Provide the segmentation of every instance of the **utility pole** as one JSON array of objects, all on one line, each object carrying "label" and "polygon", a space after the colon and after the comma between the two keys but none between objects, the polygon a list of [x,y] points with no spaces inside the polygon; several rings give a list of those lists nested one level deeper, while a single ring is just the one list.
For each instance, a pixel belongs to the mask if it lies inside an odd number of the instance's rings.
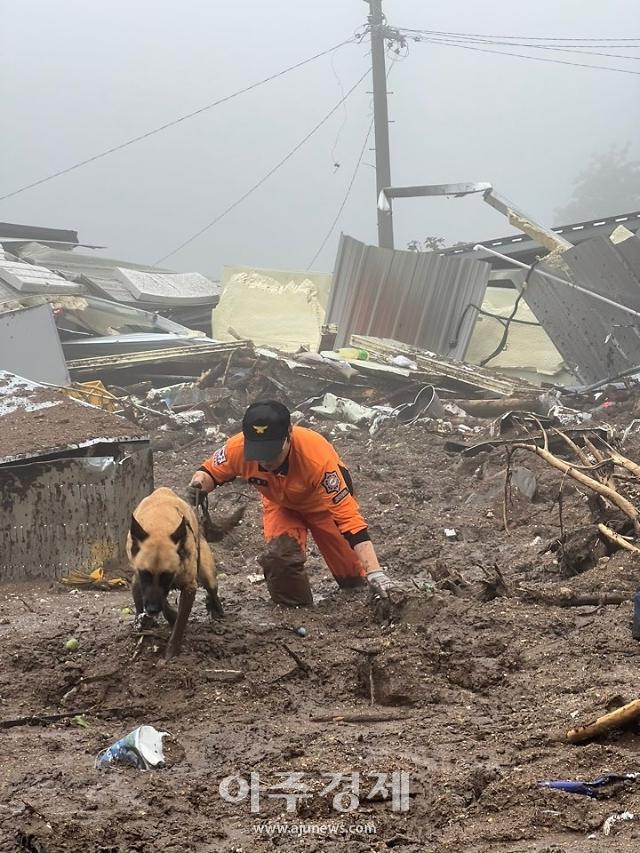
[{"label": "utility pole", "polygon": [[376,167],[376,198],[378,237],[378,243],[380,247],[393,249],[393,227],[391,210],[387,211],[380,210],[377,203],[381,190],[391,186],[387,94],[387,85],[385,63],[384,40],[386,28],[382,11],[382,0],[364,0],[369,4],[370,13],[368,18],[370,29],[372,65]]}]

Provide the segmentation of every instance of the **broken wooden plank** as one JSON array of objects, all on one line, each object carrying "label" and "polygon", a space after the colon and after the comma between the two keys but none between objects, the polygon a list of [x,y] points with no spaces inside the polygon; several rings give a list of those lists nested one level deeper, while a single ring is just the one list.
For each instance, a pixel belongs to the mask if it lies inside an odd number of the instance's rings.
[{"label": "broken wooden plank", "polygon": [[570,729],[566,734],[567,740],[571,743],[580,743],[615,729],[623,728],[637,721],[640,716],[640,699],[636,699],[612,712],[608,713],[585,725]]}]

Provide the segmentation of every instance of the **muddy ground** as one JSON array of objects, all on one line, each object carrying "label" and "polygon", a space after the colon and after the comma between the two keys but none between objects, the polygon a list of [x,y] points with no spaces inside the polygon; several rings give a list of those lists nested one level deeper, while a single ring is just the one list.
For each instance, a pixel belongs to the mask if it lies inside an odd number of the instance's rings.
[{"label": "muddy ground", "polygon": [[[137,659],[129,592],[71,591],[48,583],[3,587],[0,596],[0,720],[47,713],[84,711],[87,728],[70,721],[5,728],[0,733],[0,850],[45,853],[129,853],[345,849],[349,851],[460,851],[501,853],[639,850],[640,822],[619,823],[605,837],[602,824],[609,815],[628,811],[640,815],[640,782],[617,785],[599,800],[538,788],[538,780],[562,778],[592,779],[603,773],[640,771],[640,731],[627,730],[578,747],[563,742],[563,732],[640,695],[639,648],[630,635],[631,605],[559,607],[523,599],[516,587],[584,593],[635,592],[639,573],[633,554],[586,548],[586,562],[563,565],[544,547],[559,537],[558,488],[562,475],[530,455],[516,460],[538,475],[538,494],[532,502],[514,490],[507,534],[503,522],[504,452],[494,451],[469,460],[444,452],[446,438],[419,426],[390,428],[371,438],[366,432],[337,436],[336,443],[351,472],[382,561],[410,593],[402,622],[385,630],[373,623],[365,594],[339,592],[313,548],[308,562],[318,603],[312,611],[281,610],[270,605],[263,583],[250,584],[261,542],[258,502],[248,486],[235,484],[219,492],[220,513],[247,501],[246,521],[216,547],[226,619],[209,624],[202,597],[197,598],[181,658],[160,667],[163,641],[150,639]],[[97,752],[143,722],[171,733],[165,768],[145,773],[128,767],[94,770]],[[155,454],[156,483],[182,489],[209,448],[203,445]],[[361,773],[361,807],[344,815],[332,809],[332,793],[321,795],[323,773]],[[394,812],[388,800],[365,798],[375,780],[365,775],[404,770],[411,776],[408,812]],[[260,814],[251,814],[249,801],[226,803],[218,785],[228,775],[258,773],[263,787]],[[285,813],[286,800],[267,797],[285,773],[299,772],[313,797],[300,801],[297,815]],[[590,522],[588,500],[567,482],[563,491],[563,520],[567,532]],[[353,712],[383,712],[401,718],[375,723],[315,722],[312,717]],[[256,831],[259,824],[288,824],[290,834],[270,836]],[[293,825],[327,826],[326,835],[295,835]],[[283,644],[302,658],[311,671],[298,669]],[[65,651],[64,641],[73,635],[80,642],[77,652]],[[626,452],[640,459],[640,442],[631,438]],[[629,409],[617,413],[620,425],[631,420]],[[507,589],[496,582],[495,565],[501,572]],[[446,538],[444,528],[455,528],[457,538]]]}]

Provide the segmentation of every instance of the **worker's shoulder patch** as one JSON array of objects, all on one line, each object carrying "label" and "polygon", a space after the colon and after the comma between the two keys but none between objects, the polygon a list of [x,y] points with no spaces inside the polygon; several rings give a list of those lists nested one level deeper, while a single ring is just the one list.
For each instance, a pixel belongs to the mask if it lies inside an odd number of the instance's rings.
[{"label": "worker's shoulder patch", "polygon": [[333,504],[338,504],[350,495],[349,488],[344,488],[336,494],[334,496],[332,499]]},{"label": "worker's shoulder patch", "polygon": [[322,486],[328,494],[338,493],[340,490],[340,478],[337,471],[330,471],[325,473],[321,483]]},{"label": "worker's shoulder patch", "polygon": [[215,465],[223,465],[227,460],[226,449],[224,446],[215,451],[212,458]]}]

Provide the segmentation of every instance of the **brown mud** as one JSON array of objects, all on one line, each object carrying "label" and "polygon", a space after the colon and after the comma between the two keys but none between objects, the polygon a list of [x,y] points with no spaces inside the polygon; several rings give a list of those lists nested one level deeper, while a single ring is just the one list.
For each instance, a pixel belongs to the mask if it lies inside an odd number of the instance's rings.
[{"label": "brown mud", "polygon": [[[86,711],[87,728],[69,720],[0,729],[0,850],[51,853],[208,853],[212,851],[469,851],[473,853],[567,853],[640,850],[640,820],[616,824],[608,837],[602,831],[607,816],[627,811],[640,815],[640,783],[617,784],[599,800],[539,788],[538,780],[561,778],[589,780],[608,772],[640,771],[640,731],[629,729],[577,747],[564,742],[562,733],[640,695],[640,646],[630,637],[631,604],[558,607],[526,599],[519,586],[574,594],[635,593],[640,573],[635,555],[582,544],[577,568],[546,547],[560,535],[557,495],[562,475],[531,455],[518,459],[538,480],[533,501],[514,488],[507,532],[503,529],[504,451],[498,450],[467,459],[444,452],[444,439],[419,426],[342,435],[334,440],[352,475],[382,561],[410,593],[401,623],[383,629],[372,620],[365,591],[339,591],[312,545],[307,565],[317,605],[312,609],[290,610],[271,606],[264,583],[251,583],[262,547],[258,499],[247,484],[232,484],[211,497],[221,515],[247,504],[243,523],[215,545],[225,619],[207,622],[203,593],[199,591],[180,658],[160,666],[167,624],[138,651],[129,592],[70,591],[46,582],[0,588],[0,721],[33,714]],[[146,773],[129,767],[95,770],[94,758],[102,748],[142,723],[171,733],[165,768]],[[257,773],[266,789],[296,771],[314,795],[300,802],[297,815],[285,813],[286,800],[262,795],[260,814],[251,814],[248,798],[234,805],[221,798],[218,785],[228,775]],[[205,454],[215,449],[204,445],[155,454],[156,483],[182,490]],[[323,772],[363,774],[360,809],[343,815],[332,808],[332,793],[321,794]],[[405,770],[410,776],[409,810],[399,814],[380,796],[366,800],[373,775]],[[563,525],[569,533],[590,523],[588,499],[567,480],[563,489]],[[254,831],[257,824],[344,825],[350,834],[268,836]],[[313,721],[346,713],[387,715],[393,719],[377,722]],[[632,438],[624,451],[640,459],[640,443]],[[77,652],[65,651],[64,641],[73,635],[80,642]],[[364,824],[375,826],[375,834],[357,833]]]}]

